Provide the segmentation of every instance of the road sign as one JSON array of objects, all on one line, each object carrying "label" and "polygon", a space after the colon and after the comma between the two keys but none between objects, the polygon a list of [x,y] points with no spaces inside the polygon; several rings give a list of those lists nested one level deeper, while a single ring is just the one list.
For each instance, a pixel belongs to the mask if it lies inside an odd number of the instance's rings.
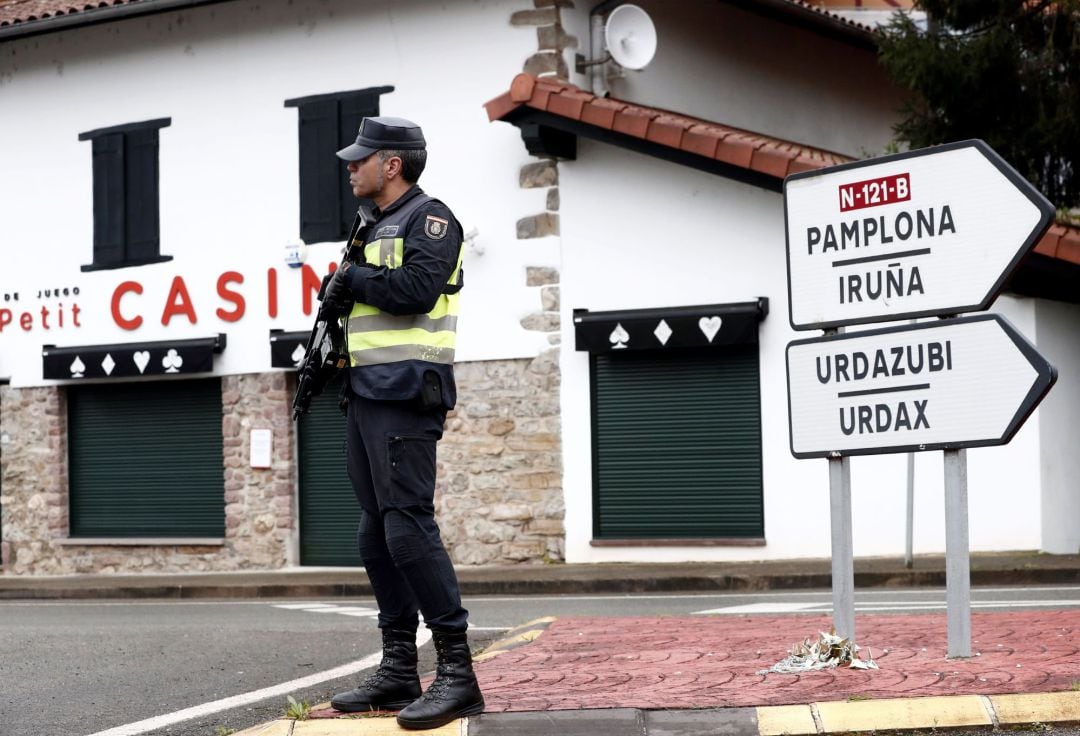
[{"label": "road sign", "polygon": [[971,447],[1007,443],[1057,379],[1055,370],[1011,324],[998,315],[990,314],[797,341],[788,344],[787,357],[791,451],[797,458],[806,458]]},{"label": "road sign", "polygon": [[785,179],[784,190],[788,262],[789,316],[794,329],[815,329],[988,309],[1021,258],[1033,248],[1054,218],[1054,206],[983,142],[971,140],[794,175]]}]

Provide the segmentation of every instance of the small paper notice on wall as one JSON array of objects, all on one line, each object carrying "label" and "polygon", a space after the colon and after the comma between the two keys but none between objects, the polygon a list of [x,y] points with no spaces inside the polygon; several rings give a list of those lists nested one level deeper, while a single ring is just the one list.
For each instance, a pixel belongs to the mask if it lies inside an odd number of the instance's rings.
[{"label": "small paper notice on wall", "polygon": [[272,429],[252,429],[250,432],[250,464],[252,468],[271,468],[272,433]]}]

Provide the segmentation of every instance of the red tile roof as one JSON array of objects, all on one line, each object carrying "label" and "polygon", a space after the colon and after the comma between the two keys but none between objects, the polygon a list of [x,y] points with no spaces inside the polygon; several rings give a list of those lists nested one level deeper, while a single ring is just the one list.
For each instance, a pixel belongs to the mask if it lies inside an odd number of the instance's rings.
[{"label": "red tile roof", "polygon": [[43,20],[54,17],[68,15],[96,9],[142,2],[141,0],[0,0],[0,27]]},{"label": "red tile roof", "polygon": [[485,104],[490,120],[501,119],[519,107],[524,106],[591,125],[779,178],[794,173],[852,161],[843,155],[675,113],[608,98],[599,98],[573,85],[551,78],[540,78],[522,73],[515,77],[508,92]]},{"label": "red tile roof", "polygon": [[[509,91],[486,103],[485,108],[491,121],[500,120],[523,106],[703,157],[781,179],[788,175],[853,161],[844,155],[667,111],[609,98],[600,98],[573,85],[553,78],[539,78],[522,72],[513,79]],[[1067,224],[1054,224],[1033,250],[1037,253],[1074,264],[1080,264],[1080,227]]]}]

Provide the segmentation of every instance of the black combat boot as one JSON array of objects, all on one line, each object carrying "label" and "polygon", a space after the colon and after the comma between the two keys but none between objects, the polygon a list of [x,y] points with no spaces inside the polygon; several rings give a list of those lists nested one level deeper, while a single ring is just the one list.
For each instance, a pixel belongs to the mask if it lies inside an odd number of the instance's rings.
[{"label": "black combat boot", "polygon": [[457,718],[480,714],[484,708],[484,700],[479,688],[472,666],[472,659],[465,633],[449,634],[433,632],[433,640],[437,655],[436,677],[422,696],[398,714],[397,721],[400,726],[407,729],[430,729],[439,727]]},{"label": "black combat boot", "polygon": [[378,710],[398,710],[407,706],[422,694],[417,671],[417,652],[415,632],[383,629],[383,658],[377,670],[369,676],[354,690],[336,695],[331,701],[331,706],[338,711],[355,712]]}]

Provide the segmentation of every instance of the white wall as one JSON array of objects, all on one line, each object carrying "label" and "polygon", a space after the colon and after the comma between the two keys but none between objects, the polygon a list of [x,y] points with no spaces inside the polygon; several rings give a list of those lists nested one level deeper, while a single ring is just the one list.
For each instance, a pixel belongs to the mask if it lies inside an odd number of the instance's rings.
[{"label": "white wall", "polygon": [[[300,310],[299,272],[283,265],[284,243],[299,236],[297,110],[282,106],[288,98],[385,85],[396,87],[381,99],[382,113],[412,118],[423,125],[430,149],[429,166],[420,185],[452,206],[467,231],[477,227],[482,255],[467,252],[458,360],[530,357],[547,345],[543,336],[520,328],[519,318],[538,309],[536,290],[525,288],[524,267],[556,262],[557,250],[552,242],[522,244],[516,240],[516,219],[543,210],[543,192],[518,189],[518,167],[530,160],[514,127],[489,123],[481,104],[503,91],[536,45],[535,29],[510,27],[510,14],[533,6],[526,0],[445,3],[336,0],[242,0],[189,10],[0,43],[0,243],[5,260],[0,273],[0,307],[13,311],[13,322],[0,331],[0,375],[19,385],[41,383],[41,345],[48,343],[64,346],[150,341],[228,333],[228,349],[216,360],[218,373],[255,372],[269,369],[268,329],[307,330],[311,319]],[[92,262],[91,143],[77,141],[81,131],[169,116],[173,123],[160,131],[161,252],[175,257],[170,263],[82,274],[78,266]],[[227,269],[243,273],[247,313],[234,324],[218,318],[217,277]],[[168,289],[175,276],[183,276],[198,316],[195,326],[183,318],[160,324]],[[146,290],[121,300],[125,315],[142,314],[145,323],[137,330],[121,330],[111,317],[110,301],[118,283],[137,279]],[[336,243],[312,246],[308,262],[321,272],[340,257]],[[275,320],[267,315],[267,268],[278,268],[280,313]],[[69,313],[64,328],[40,326],[40,307],[56,312],[62,302]],[[39,289],[79,288],[79,295],[38,300]],[[34,326],[26,332],[17,326],[21,311],[34,315]],[[69,314],[74,303],[81,307],[79,328]]]},{"label": "white wall", "polygon": [[[787,322],[786,266],[781,195],[583,139],[577,161],[561,164],[563,267],[562,275],[564,484],[569,562],[770,559],[830,556],[827,461],[793,459],[789,448],[785,351],[788,341],[820,333],[795,333]],[[636,309],[745,301],[761,296],[770,298],[770,314],[760,326],[760,351],[765,547],[592,548],[592,532],[592,486],[588,356],[573,350],[572,309]],[[968,451],[971,550],[1038,549],[1042,520],[1039,501],[1039,427],[1033,418],[1007,446]],[[903,556],[905,539],[906,455],[861,456],[852,459],[854,554]],[[915,552],[944,552],[942,453],[916,454]],[[1025,334],[1034,335],[1034,301],[1002,298],[995,306]]]},{"label": "white wall", "polygon": [[1038,349],[1058,369],[1058,379],[1038,411],[1041,446],[1042,504],[1042,550],[1053,553],[1076,554],[1080,549],[1080,454],[1077,441],[1077,418],[1080,401],[1080,306],[1039,299],[1035,309],[1038,321],[1035,337]]},{"label": "white wall", "polygon": [[[724,3],[705,0],[635,0],[654,20],[658,38],[657,53],[647,68],[611,82],[611,96],[857,157],[881,153],[888,140],[902,98],[877,65],[875,53]],[[589,53],[588,13],[599,1],[587,0],[563,15],[568,31],[579,38],[579,52]],[[586,77],[574,76],[575,83],[588,89]],[[573,51],[566,56],[570,70],[574,69]]]}]

